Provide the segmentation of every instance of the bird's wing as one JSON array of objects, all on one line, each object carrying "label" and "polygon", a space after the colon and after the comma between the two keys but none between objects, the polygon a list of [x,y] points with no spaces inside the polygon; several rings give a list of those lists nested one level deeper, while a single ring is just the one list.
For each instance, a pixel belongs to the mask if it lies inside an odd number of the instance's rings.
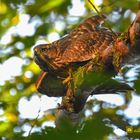
[{"label": "bird's wing", "polygon": [[74,39],[70,37],[66,43],[64,44],[63,48],[64,48],[62,52],[61,50],[61,59],[59,60],[63,61],[62,63],[80,62],[89,60],[93,58],[97,54],[97,50],[99,52],[103,52],[104,50],[110,46],[111,47],[113,45],[115,38],[111,32],[106,29],[102,28],[104,29],[97,30],[93,32],[89,33],[91,34],[87,33],[81,35],[74,40]]},{"label": "bird's wing", "polygon": [[[52,43],[51,43],[49,48],[47,48],[47,52],[44,52],[45,55],[49,58],[55,61],[57,60],[55,59],[60,60],[66,60],[68,62],[75,61],[85,61],[89,59],[88,54],[90,53],[88,52],[94,51],[94,47],[96,46],[100,46],[102,42],[97,40],[100,40],[98,39],[104,40],[105,38],[103,34],[102,36],[102,31],[100,34],[100,30],[99,25],[101,25],[104,21],[104,15],[100,16],[96,15],[98,16],[93,16],[87,19],[82,23],[66,36]],[[72,56],[75,59],[71,58],[71,53],[73,53]],[[79,55],[83,57],[84,58],[79,57]],[[108,36],[107,34],[106,37]],[[69,59],[67,60],[65,59]],[[87,51],[88,50],[90,51]],[[67,56],[68,55],[70,56]],[[87,56],[84,56],[85,55]]]},{"label": "bird's wing", "polygon": [[66,90],[67,90],[65,86],[62,82],[62,79],[58,78],[53,75],[49,74],[46,72],[42,71],[39,76],[37,81],[36,82],[36,87],[39,92],[46,95],[50,97],[58,97],[65,96],[66,92]]},{"label": "bird's wing", "polygon": [[71,38],[75,39],[76,38],[81,35],[85,34],[86,33],[90,33],[95,31],[97,27],[98,28],[104,21],[105,17],[104,15],[100,16],[96,15],[97,16],[93,16],[88,18],[77,27],[71,32],[70,33]]},{"label": "bird's wing", "polygon": [[61,39],[50,44],[50,47],[46,47],[48,48],[41,54],[46,60],[48,65],[54,69],[58,69],[64,67],[70,63],[79,62],[84,62],[92,59],[96,55],[97,51],[101,52],[107,48],[110,44],[114,42],[114,36],[112,32],[107,29],[103,28],[99,26],[103,21],[103,20],[104,19],[99,16],[94,16],[92,17],[91,17],[86,20],[81,24],[73,31],[68,35],[62,38]]},{"label": "bird's wing", "polygon": [[[94,33],[94,35],[96,35],[96,31],[99,26],[100,25],[104,22],[104,18],[105,18],[102,14],[102,17],[101,17],[97,15],[95,16],[93,16],[87,19],[83,22],[77,27],[67,35],[60,39],[54,42],[50,45],[50,49],[51,51],[55,49],[58,54],[61,53],[59,54],[63,54],[64,51],[68,48],[70,47],[68,46],[75,42],[76,39],[78,44],[80,42],[80,38],[78,42],[78,39],[80,36],[81,38],[85,36],[84,35],[88,33],[89,34],[90,34]],[[50,58],[52,56],[51,54]]]}]

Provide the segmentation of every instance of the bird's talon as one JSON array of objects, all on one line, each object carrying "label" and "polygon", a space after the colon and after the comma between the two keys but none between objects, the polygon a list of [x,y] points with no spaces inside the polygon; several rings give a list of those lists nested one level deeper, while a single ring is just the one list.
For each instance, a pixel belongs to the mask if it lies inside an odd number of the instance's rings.
[{"label": "bird's talon", "polygon": [[71,76],[69,76],[64,80],[61,82],[64,84],[68,83],[71,79]]}]

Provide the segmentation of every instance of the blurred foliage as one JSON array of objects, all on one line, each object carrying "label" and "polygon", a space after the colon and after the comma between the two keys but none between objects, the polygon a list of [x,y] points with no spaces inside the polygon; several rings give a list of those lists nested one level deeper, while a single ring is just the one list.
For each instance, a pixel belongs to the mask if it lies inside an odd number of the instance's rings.
[{"label": "blurred foliage", "polygon": [[[10,33],[10,41],[9,41],[8,36],[0,45],[0,64],[3,65],[6,61],[15,56],[23,60],[22,70],[20,76],[15,76],[8,80],[3,84],[0,85],[0,136],[2,140],[9,139],[17,140],[22,139],[53,139],[77,139],[86,140],[84,139],[92,140],[115,139],[140,138],[140,131],[136,132],[132,131],[140,129],[139,124],[135,126],[130,124],[131,120],[129,117],[129,119],[122,113],[117,112],[123,112],[127,109],[130,102],[132,98],[131,93],[127,94],[121,94],[125,101],[125,105],[119,106],[112,105],[108,103],[103,103],[102,101],[92,100],[88,101],[84,109],[81,113],[81,121],[76,128],[72,128],[64,123],[64,129],[60,130],[56,128],[51,127],[47,127],[43,128],[42,126],[44,122],[54,121],[56,116],[54,115],[54,111],[51,111],[47,114],[45,114],[41,117],[36,119],[22,118],[18,109],[19,100],[26,97],[29,101],[33,95],[43,96],[37,93],[34,85],[41,70],[37,66],[33,61],[33,57],[32,53],[31,48],[37,41],[42,39],[48,41],[48,35],[53,32],[57,33],[61,36],[65,35],[70,30],[76,26],[80,22],[87,17],[95,14],[91,9],[87,1],[80,1],[85,3],[85,13],[80,16],[76,16],[71,15],[69,11],[73,6],[72,1],[70,0],[11,0],[0,0],[0,36],[1,42],[5,38],[4,36],[9,33],[11,29],[16,30],[21,21],[21,16],[26,14],[30,19],[26,23],[34,25],[34,31],[32,34],[24,35],[20,34],[20,30],[19,32]],[[132,22],[133,14],[137,12],[139,4],[137,0],[103,0],[102,4],[98,6],[101,13],[107,15],[107,20],[112,29],[119,32],[122,32],[127,30],[131,22]],[[138,95],[140,92],[139,82],[140,84],[139,68],[136,69],[137,74],[134,79],[129,79],[126,75],[130,70],[135,68],[135,66],[124,68],[122,75],[123,81],[129,83],[133,83],[137,93],[132,93]],[[114,132],[115,128],[118,128],[126,132],[124,136],[121,137]],[[23,129],[25,125],[26,126],[30,126],[29,128],[33,127],[32,132],[30,136],[26,133],[24,133],[28,130]],[[56,27],[56,22],[61,22],[58,24],[64,24],[64,26],[60,31]],[[96,75],[95,82],[96,83],[100,82],[101,77]],[[98,110],[94,111],[93,106],[98,106]],[[90,116],[85,115],[87,111],[90,112]],[[14,65],[9,65],[9,73],[11,67],[14,67]],[[126,133],[127,126],[129,128]],[[37,129],[33,130],[35,126]],[[24,30],[29,30],[25,28]]]}]

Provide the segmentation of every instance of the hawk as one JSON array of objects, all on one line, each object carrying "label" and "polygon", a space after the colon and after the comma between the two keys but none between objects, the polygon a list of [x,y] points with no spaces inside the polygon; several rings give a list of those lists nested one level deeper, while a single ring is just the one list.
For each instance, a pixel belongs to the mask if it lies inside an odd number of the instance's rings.
[{"label": "hawk", "polygon": [[[103,27],[102,25],[104,21],[105,17],[104,15],[99,16],[97,15],[91,17],[87,19],[67,35],[59,40],[55,41],[50,44],[41,44],[34,47],[34,59],[41,69],[43,71],[41,75],[36,84],[38,91],[49,96],[65,96],[65,93],[68,97],[72,96],[73,92],[71,86],[72,76],[72,72],[77,70],[80,67],[85,67],[86,71],[99,71],[99,65],[102,63],[104,70],[111,70],[118,72],[122,64],[126,57],[129,57],[131,51],[134,47],[131,44],[130,38],[131,34],[129,34],[134,24],[132,24],[128,32],[124,34],[116,33],[107,28]],[[115,88],[119,91],[123,91],[131,88],[127,86],[119,86],[122,88]],[[56,81],[58,86],[52,83]],[[100,93],[100,87],[96,92]],[[109,93],[109,89],[106,89],[106,93]],[[53,92],[53,95],[45,92]],[[62,86],[66,84],[68,86]],[[50,84],[49,81],[53,82]],[[48,74],[48,79],[46,78]]]},{"label": "hawk", "polygon": [[102,55],[101,58],[102,61],[107,61],[103,58],[107,59],[106,53],[112,51],[118,37],[118,34],[114,33],[108,29],[100,26],[103,22],[103,18],[99,16],[94,16],[87,19],[68,35],[50,44],[44,44],[38,45],[34,48],[35,62],[39,65],[42,70],[52,72],[60,72],[61,70],[69,68],[70,65],[74,65],[77,64],[81,65],[86,63],[93,59],[97,54]]}]

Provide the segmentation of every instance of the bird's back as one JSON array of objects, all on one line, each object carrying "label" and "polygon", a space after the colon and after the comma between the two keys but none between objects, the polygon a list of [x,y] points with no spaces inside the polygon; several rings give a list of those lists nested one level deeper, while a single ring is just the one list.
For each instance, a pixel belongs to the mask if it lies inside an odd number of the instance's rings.
[{"label": "bird's back", "polygon": [[103,27],[101,27],[101,25],[103,22],[103,15],[102,17],[98,16],[94,16],[87,19],[82,23],[74,30],[71,32],[66,36],[50,44],[48,49],[48,45],[46,50],[44,53],[40,54],[46,59],[48,67],[53,70],[60,70],[63,68],[67,67],[72,64],[79,63],[81,62],[81,64],[94,58],[98,53],[98,55],[102,52],[104,55],[104,52],[110,53],[110,51],[114,45],[115,41],[118,36],[108,29]]}]

